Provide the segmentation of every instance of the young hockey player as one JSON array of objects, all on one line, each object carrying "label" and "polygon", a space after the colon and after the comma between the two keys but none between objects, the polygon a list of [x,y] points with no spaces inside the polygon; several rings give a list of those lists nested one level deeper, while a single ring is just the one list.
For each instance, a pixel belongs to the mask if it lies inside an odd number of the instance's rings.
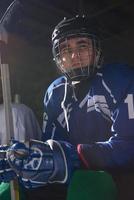
[{"label": "young hockey player", "polygon": [[[46,93],[44,101],[45,110],[44,115],[44,132],[42,141],[31,141],[27,144],[17,142],[10,147],[7,152],[7,158],[11,168],[20,178],[24,186],[28,188],[34,188],[46,185],[50,188],[52,183],[63,183],[68,184],[74,171],[78,169],[99,170],[107,171],[112,174],[132,172],[134,169],[134,69],[126,65],[118,64],[102,65],[102,52],[100,44],[99,35],[96,28],[90,24],[88,19],[84,16],[77,16],[73,18],[62,20],[55,28],[52,37],[53,53],[54,59],[59,69],[63,75],[53,82],[49,87]],[[5,169],[1,170],[1,174],[0,179],[2,179]]]}]

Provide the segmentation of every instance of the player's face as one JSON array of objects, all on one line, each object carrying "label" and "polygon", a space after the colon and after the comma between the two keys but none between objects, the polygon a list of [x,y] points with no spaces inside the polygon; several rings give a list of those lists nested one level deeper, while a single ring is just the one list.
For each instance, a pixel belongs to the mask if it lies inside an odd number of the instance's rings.
[{"label": "player's face", "polygon": [[73,38],[68,38],[60,43],[60,53],[61,67],[65,69],[66,70],[77,68],[79,68],[89,66],[93,64],[94,51],[93,50],[92,40],[90,38],[84,37],[77,37]]}]

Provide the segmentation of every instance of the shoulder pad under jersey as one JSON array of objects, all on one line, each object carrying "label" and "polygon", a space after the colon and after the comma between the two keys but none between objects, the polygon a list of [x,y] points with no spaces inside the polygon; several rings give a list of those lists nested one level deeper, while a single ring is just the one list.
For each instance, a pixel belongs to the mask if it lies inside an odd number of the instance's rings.
[{"label": "shoulder pad under jersey", "polygon": [[129,66],[124,64],[109,64],[111,65],[106,65],[97,73],[101,75],[102,77],[102,84],[106,87],[107,91],[111,92],[114,97],[118,103],[121,99],[125,98],[125,96],[130,87],[132,87],[134,79],[134,67]]},{"label": "shoulder pad under jersey", "polygon": [[[56,89],[56,96],[58,96],[58,92],[61,93],[62,91],[62,89],[60,88],[64,87],[65,83],[65,78],[66,77],[62,76],[58,78],[51,83],[47,90],[46,95],[45,93],[44,103],[47,104],[51,98],[52,96],[53,94],[54,96],[54,92]],[[53,96],[53,98],[57,98],[55,97]]]}]

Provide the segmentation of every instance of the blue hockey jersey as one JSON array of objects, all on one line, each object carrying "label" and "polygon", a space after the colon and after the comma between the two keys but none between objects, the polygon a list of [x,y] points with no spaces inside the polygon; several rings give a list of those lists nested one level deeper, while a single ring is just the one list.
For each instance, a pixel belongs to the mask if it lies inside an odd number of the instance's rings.
[{"label": "blue hockey jersey", "polygon": [[92,80],[86,80],[79,82],[75,82],[69,83],[66,77],[61,77],[56,80],[49,86],[44,99],[45,110],[44,114],[43,131],[43,140],[51,139],[67,141],[77,146],[79,143],[79,152],[83,161],[87,167],[91,169],[108,170],[134,170],[134,68],[128,66],[126,65],[113,64],[107,65],[100,69]]}]

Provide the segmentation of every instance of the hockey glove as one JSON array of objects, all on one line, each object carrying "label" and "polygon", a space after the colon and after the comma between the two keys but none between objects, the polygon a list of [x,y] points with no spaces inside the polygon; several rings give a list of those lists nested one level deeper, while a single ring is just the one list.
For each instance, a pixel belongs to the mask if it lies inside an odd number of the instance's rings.
[{"label": "hockey glove", "polygon": [[48,183],[68,183],[75,168],[79,168],[79,161],[76,150],[74,146],[66,142],[50,140],[49,139],[46,143],[34,140],[32,140],[27,144],[26,144],[18,142],[10,147],[8,150],[7,154],[7,158],[10,164],[10,165],[14,170],[21,178],[22,183],[25,187],[30,188],[42,186]]},{"label": "hockey glove", "polygon": [[16,173],[12,170],[6,158],[6,152],[8,148],[8,146],[0,146],[0,183],[3,182],[9,182],[15,178],[16,177]]}]

